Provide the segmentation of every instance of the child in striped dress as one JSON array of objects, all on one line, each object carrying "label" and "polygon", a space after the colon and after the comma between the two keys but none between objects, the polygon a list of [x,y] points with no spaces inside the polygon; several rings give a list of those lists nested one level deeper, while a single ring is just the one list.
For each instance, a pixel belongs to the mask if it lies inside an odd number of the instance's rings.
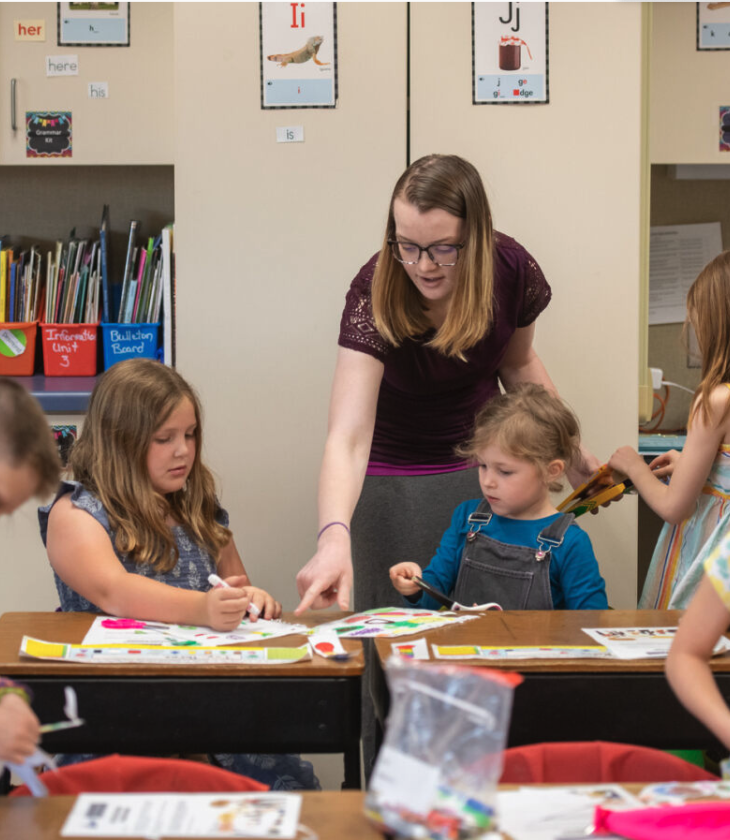
[{"label": "child in striped dress", "polygon": [[[629,446],[619,448],[608,462],[614,471],[630,478],[645,501],[666,522],[657,542],[639,604],[641,609],[669,609],[686,607],[700,582],[705,560],[730,529],[730,251],[725,251],[704,267],[688,292],[686,328],[694,329],[702,358],[701,381],[694,398],[689,418],[686,442],[681,454],[673,450],[659,456],[647,465],[639,454]],[[659,479],[671,476],[668,484]]]}]

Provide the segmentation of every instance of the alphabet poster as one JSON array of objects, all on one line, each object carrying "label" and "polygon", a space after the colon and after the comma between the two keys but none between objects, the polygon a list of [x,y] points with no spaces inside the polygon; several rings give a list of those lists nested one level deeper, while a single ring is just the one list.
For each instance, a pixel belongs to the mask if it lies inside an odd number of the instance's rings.
[{"label": "alphabet poster", "polygon": [[530,2],[484,2],[472,4],[473,84],[473,104],[521,104],[549,102],[548,63],[548,3]]},{"label": "alphabet poster", "polygon": [[261,108],[335,108],[337,96],[337,49],[336,4],[327,2],[270,2],[259,4],[260,22]]},{"label": "alphabet poster", "polygon": [[730,4],[726,2],[696,3],[697,15],[697,50],[730,50]]}]

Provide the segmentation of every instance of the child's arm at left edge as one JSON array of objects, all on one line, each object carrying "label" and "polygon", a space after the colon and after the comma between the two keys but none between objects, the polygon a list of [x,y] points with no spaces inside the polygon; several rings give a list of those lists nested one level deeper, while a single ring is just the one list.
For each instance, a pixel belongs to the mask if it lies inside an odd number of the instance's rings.
[{"label": "child's arm at left edge", "polygon": [[730,613],[715,590],[711,580],[705,575],[682,618],[665,665],[665,672],[671,687],[682,704],[723,742],[726,748],[730,749],[730,711],[718,688],[709,665],[713,647],[726,630],[730,621]]},{"label": "child's arm at left edge", "polygon": [[275,619],[280,617],[282,610],[281,604],[274,599],[271,595],[262,589],[253,586],[243,564],[233,537],[221,550],[217,567],[217,571],[220,577],[230,586],[240,588],[250,597],[251,601],[259,611],[258,615],[250,614],[253,621],[258,617],[266,619]]}]

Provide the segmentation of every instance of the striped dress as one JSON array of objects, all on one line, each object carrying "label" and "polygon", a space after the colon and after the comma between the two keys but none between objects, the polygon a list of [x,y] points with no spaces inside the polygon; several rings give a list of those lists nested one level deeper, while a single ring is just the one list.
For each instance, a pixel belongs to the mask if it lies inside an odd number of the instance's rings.
[{"label": "striped dress", "polygon": [[706,483],[697,501],[695,512],[677,526],[665,523],[658,539],[639,603],[639,609],[682,609],[687,606],[701,579],[705,560],[730,531],[730,445],[723,444],[718,451]]}]

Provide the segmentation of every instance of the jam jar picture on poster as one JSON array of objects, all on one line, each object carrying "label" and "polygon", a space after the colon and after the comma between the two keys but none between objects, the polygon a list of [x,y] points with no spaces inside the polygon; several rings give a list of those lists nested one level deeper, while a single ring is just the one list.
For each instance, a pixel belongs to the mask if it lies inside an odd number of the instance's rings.
[{"label": "jam jar picture on poster", "polygon": [[548,70],[548,3],[484,2],[472,4],[473,84],[473,104],[518,104],[547,103],[549,99]]}]

